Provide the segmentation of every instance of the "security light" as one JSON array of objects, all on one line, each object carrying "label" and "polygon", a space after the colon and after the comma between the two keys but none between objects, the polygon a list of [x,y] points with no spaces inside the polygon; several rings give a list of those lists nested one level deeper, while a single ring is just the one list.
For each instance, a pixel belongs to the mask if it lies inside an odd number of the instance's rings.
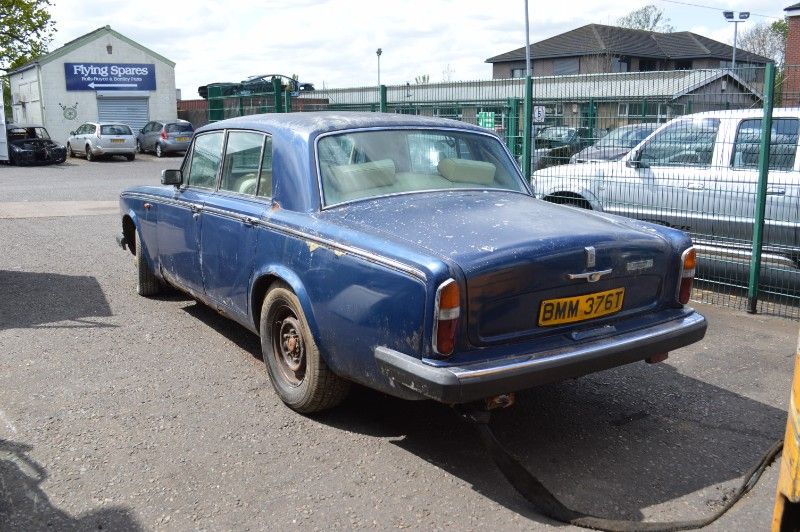
[{"label": "security light", "polygon": [[749,18],[750,14],[749,12],[740,12],[739,15],[739,19],[743,20],[747,20]]},{"label": "security light", "polygon": [[723,14],[726,19],[732,20],[734,17],[734,12],[732,11],[724,11]]}]

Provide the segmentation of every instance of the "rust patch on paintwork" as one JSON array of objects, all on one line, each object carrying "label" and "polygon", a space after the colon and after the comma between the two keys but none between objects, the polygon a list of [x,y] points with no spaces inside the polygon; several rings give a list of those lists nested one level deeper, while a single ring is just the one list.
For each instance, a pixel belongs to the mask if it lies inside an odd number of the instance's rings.
[{"label": "rust patch on paintwork", "polygon": [[273,201],[272,204],[271,209],[273,212],[277,211],[281,209],[281,206],[279,202],[275,201]]}]

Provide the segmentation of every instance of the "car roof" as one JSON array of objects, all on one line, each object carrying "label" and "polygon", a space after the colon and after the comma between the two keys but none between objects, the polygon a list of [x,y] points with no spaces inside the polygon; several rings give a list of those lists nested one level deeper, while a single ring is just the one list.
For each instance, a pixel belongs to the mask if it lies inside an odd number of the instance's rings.
[{"label": "car roof", "polygon": [[[759,108],[751,109],[729,110],[721,110],[701,112],[692,114],[683,115],[675,118],[727,118],[731,119],[750,118],[761,118],[763,115],[763,109]],[[773,108],[773,118],[800,118],[800,108],[796,107],[792,108]]]},{"label": "car roof", "polygon": [[234,128],[251,129],[289,136],[311,138],[326,132],[355,129],[406,127],[435,128],[453,128],[488,133],[495,135],[493,131],[463,122],[454,120],[439,118],[387,113],[330,111],[314,112],[274,113],[237,117],[213,123],[200,128],[197,133],[219,129]]}]

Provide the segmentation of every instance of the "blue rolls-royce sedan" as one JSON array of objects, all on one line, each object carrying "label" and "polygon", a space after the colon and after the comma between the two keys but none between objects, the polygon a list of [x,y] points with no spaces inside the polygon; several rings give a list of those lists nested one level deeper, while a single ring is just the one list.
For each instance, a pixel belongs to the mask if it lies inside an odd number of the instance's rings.
[{"label": "blue rolls-royce sedan", "polygon": [[679,230],[537,200],[499,137],[485,129],[451,120],[372,113],[297,113],[239,117],[199,128],[180,168],[162,172],[162,186],[140,186],[121,193],[122,233],[117,240],[134,254],[138,272],[137,293],[150,297],[167,284],[187,293],[259,335],[268,374],[281,400],[300,413],[335,407],[353,381],[407,399],[429,398],[452,404],[502,397],[514,391],[637,361],[662,361],[670,351],[703,338],[707,321],[687,305],[690,296],[696,260],[691,240]]}]

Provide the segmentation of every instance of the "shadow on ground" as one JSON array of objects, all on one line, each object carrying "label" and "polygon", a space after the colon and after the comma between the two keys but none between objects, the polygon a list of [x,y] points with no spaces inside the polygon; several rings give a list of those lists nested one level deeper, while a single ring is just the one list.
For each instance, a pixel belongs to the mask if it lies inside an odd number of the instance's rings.
[{"label": "shadow on ground", "polygon": [[138,531],[143,529],[129,509],[119,506],[113,506],[89,512],[78,517],[73,517],[53,505],[41,487],[42,482],[47,478],[47,471],[28,456],[31,446],[0,439],[0,530],[57,530],[61,531],[102,530]]},{"label": "shadow on ground", "polygon": [[[584,512],[616,519],[643,520],[642,510],[701,491],[676,507],[693,515],[672,515],[673,519],[699,518],[715,512],[738,485],[740,477],[755,464],[775,441],[783,438],[786,412],[683,374],[667,363],[653,365],[637,363],[573,380],[539,387],[517,394],[517,406],[493,413],[492,427],[503,444],[564,503]],[[533,511],[526,501],[514,491],[486,454],[473,427],[466,424],[449,407],[430,401],[403,401],[355,385],[348,399],[338,408],[312,416],[314,421],[348,431],[391,439],[394,445],[470,483],[475,491],[534,521],[551,522]],[[187,306],[183,309],[256,357],[261,358],[259,338],[202,304]]]},{"label": "shadow on ground", "polygon": [[59,327],[116,327],[109,324],[101,323],[88,319],[94,317],[110,317],[112,313],[108,302],[98,281],[94,277],[6,270],[0,270],[0,320],[0,329],[38,327],[53,323],[70,322]]}]

